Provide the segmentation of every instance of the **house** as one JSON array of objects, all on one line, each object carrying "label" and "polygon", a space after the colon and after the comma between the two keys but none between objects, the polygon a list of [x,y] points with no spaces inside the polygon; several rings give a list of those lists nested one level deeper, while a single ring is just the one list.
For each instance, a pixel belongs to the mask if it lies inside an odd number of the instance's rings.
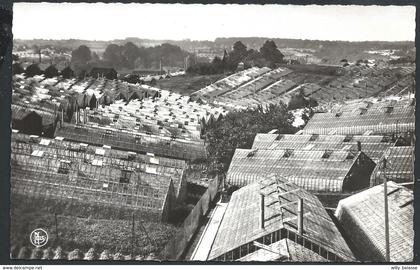
[{"label": "house", "polygon": [[[381,184],[344,199],[340,201],[336,210],[335,215],[339,221],[347,238],[352,242],[356,249],[355,254],[361,261],[372,262],[386,262],[384,199],[384,186]],[[414,205],[413,207],[414,196],[413,191],[392,181],[387,183],[388,212],[389,218],[389,232],[390,262],[412,262],[414,257],[413,253],[414,235],[413,223]]]},{"label": "house", "polygon": [[354,261],[355,257],[332,220],[316,196],[281,177],[272,174],[258,182],[248,185],[236,191],[232,195],[215,236],[209,255],[207,260],[222,261],[296,261],[302,262],[309,261],[330,261],[337,262]]},{"label": "house", "polygon": [[90,76],[95,78],[104,77],[111,80],[116,79],[117,79],[117,72],[112,68],[98,67],[94,67],[90,70],[89,75]]}]

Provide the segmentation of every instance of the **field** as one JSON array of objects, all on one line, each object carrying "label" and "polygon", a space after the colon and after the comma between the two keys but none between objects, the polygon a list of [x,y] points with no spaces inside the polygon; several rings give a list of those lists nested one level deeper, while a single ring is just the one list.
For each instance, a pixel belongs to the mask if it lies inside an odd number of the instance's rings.
[{"label": "field", "polygon": [[[126,220],[116,219],[96,219],[89,217],[78,217],[67,215],[57,215],[57,229],[56,231],[55,215],[51,208],[41,208],[35,206],[41,205],[35,202],[31,204],[22,202],[25,200],[17,200],[11,204],[11,232],[10,239],[16,249],[25,246],[32,247],[29,241],[29,236],[32,230],[39,228],[45,229],[49,235],[49,241],[46,247],[50,247],[54,249],[59,246],[66,251],[77,249],[83,252],[87,252],[92,247],[96,250],[101,251],[106,249],[114,253],[130,254],[132,243],[132,221],[129,216]],[[151,253],[157,254],[172,237],[178,229],[174,225],[157,222],[152,222],[145,220],[141,221],[142,216],[135,216],[134,237],[134,255],[148,256]]]},{"label": "field", "polygon": [[177,93],[184,95],[188,95],[195,91],[196,91],[214,82],[228,75],[218,74],[216,75],[196,75],[198,76],[191,75],[179,76],[166,79],[158,80],[156,83],[156,87],[162,89],[170,90]]}]

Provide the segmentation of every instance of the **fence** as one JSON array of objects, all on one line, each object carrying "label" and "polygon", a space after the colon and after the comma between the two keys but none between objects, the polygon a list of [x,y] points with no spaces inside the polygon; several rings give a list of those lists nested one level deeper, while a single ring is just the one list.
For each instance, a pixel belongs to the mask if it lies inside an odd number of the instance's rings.
[{"label": "fence", "polygon": [[210,205],[215,198],[218,192],[220,181],[219,177],[217,177],[209,184],[208,188],[191,212],[185,220],[180,229],[171,241],[168,242],[168,243],[160,254],[160,259],[165,260],[179,260],[197,229],[200,225],[201,217],[205,215],[209,209]]}]

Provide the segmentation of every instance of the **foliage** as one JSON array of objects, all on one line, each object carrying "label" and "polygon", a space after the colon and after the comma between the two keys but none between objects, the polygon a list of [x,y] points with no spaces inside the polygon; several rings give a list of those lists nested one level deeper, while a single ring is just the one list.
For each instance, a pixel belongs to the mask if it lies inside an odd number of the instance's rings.
[{"label": "foliage", "polygon": [[77,74],[75,75],[80,75],[81,72],[87,70],[87,66],[88,62],[92,59],[92,54],[90,50],[87,46],[83,45],[81,45],[76,49],[72,51],[71,64],[72,70]]},{"label": "foliage", "polygon": [[389,60],[389,63],[392,64],[400,64],[411,63],[415,63],[415,57],[405,56],[406,57],[402,57],[394,59]]},{"label": "foliage", "polygon": [[289,102],[288,107],[289,110],[293,110],[303,108],[312,107],[316,107],[318,104],[316,100],[312,98],[307,98],[305,97],[302,89],[301,89],[298,94],[294,95]]},{"label": "foliage", "polygon": [[68,79],[72,78],[74,75],[74,73],[70,66],[68,66],[61,71],[61,76],[62,74],[63,78]]},{"label": "foliage", "polygon": [[[43,204],[40,199],[31,198],[14,195],[11,203],[11,232],[10,236],[11,242],[20,247],[22,246],[29,245],[28,237],[33,228],[41,227],[49,233],[49,242],[48,246],[55,245],[59,245],[65,250],[70,251],[74,249],[78,249],[83,253],[87,252],[91,247],[98,251],[107,249],[114,253],[119,252],[123,254],[131,254],[132,228],[131,215],[124,220],[120,219],[116,216],[108,216],[107,219],[98,219],[73,215],[64,215],[60,214],[60,209],[51,200],[47,204]],[[176,231],[176,227],[170,224],[154,221],[145,220],[147,217],[140,215],[135,215],[135,254],[147,255],[151,252],[158,252],[169,241]],[[65,259],[65,255],[60,248],[53,257]],[[58,233],[58,240],[56,236],[57,232],[55,229],[55,217],[54,213],[57,209]],[[21,256],[27,259],[30,255],[30,250],[24,249]],[[70,208],[68,212],[76,213],[75,208],[69,205]],[[80,251],[73,255],[81,258]],[[102,210],[93,209],[92,215],[96,212]],[[141,222],[143,226],[139,224],[141,219],[145,219]],[[94,257],[98,254],[92,252]]]},{"label": "foliage", "polygon": [[270,40],[267,40],[263,45],[260,50],[260,52],[263,57],[264,58],[272,64],[281,63],[283,62],[284,55],[279,51],[274,41]]},{"label": "foliage", "polygon": [[253,66],[257,66],[261,67],[264,66],[275,67],[275,64],[282,63],[284,55],[279,51],[273,40],[267,40],[263,45],[259,51],[251,49],[249,51],[246,46],[240,41],[235,42],[232,50],[228,54],[225,50],[222,60],[220,57],[216,56],[211,63],[196,63],[190,66],[187,70],[188,73],[204,75],[209,74],[219,74],[227,71],[232,72],[236,70],[239,63],[243,62],[246,68]]},{"label": "foliage", "polygon": [[46,78],[50,78],[58,76],[59,73],[57,69],[54,65],[51,65],[45,69],[44,74]]},{"label": "foliage", "polygon": [[26,68],[25,73],[27,77],[32,77],[37,75],[41,75],[43,73],[41,69],[39,68],[38,64],[34,64],[36,63],[30,65]]},{"label": "foliage", "polygon": [[224,117],[203,124],[203,133],[207,143],[209,156],[208,161],[208,166],[219,173],[223,173],[227,171],[232,157],[236,148],[251,148],[255,135],[260,132],[268,132],[274,129],[278,129],[280,133],[292,133],[296,131],[292,124],[294,120],[293,115],[289,112],[284,104],[281,103],[276,105],[271,104],[270,106],[266,107],[259,106],[259,107],[242,111],[236,111],[230,112]]},{"label": "foliage", "polygon": [[302,126],[305,126],[315,113],[313,109],[311,108],[313,107],[308,107],[304,109],[302,113],[302,117],[301,115],[303,122],[304,120],[304,125]]},{"label": "foliage", "polygon": [[21,74],[25,72],[25,71],[20,64],[21,63],[13,63],[12,66],[12,73],[13,75],[17,74]]},{"label": "foliage", "polygon": [[119,69],[125,68],[130,69],[140,68],[141,69],[157,69],[160,67],[160,63],[167,66],[183,66],[184,58],[189,54],[184,51],[178,46],[166,43],[153,47],[146,48],[144,47],[139,47],[132,42],[128,42],[124,45],[110,44],[106,47],[103,57],[103,60],[108,61],[112,64],[112,67]]},{"label": "foliage", "polygon": [[15,54],[12,54],[12,61],[15,61],[13,62],[18,61],[19,61],[19,56]]}]

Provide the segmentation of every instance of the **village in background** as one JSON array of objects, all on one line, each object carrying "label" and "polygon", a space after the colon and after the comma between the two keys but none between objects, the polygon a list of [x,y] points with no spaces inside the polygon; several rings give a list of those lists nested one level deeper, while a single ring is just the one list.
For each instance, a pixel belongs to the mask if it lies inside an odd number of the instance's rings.
[{"label": "village in background", "polygon": [[[137,260],[329,262],[409,262],[413,260],[413,207],[415,124],[415,42],[355,42],[257,38],[218,38],[214,41],[125,39],[109,41],[67,40],[14,40],[13,53],[11,164],[11,216],[10,255],[12,259],[80,260]],[[49,240],[45,246],[37,248],[30,243],[29,235],[38,227],[48,232]]]}]

